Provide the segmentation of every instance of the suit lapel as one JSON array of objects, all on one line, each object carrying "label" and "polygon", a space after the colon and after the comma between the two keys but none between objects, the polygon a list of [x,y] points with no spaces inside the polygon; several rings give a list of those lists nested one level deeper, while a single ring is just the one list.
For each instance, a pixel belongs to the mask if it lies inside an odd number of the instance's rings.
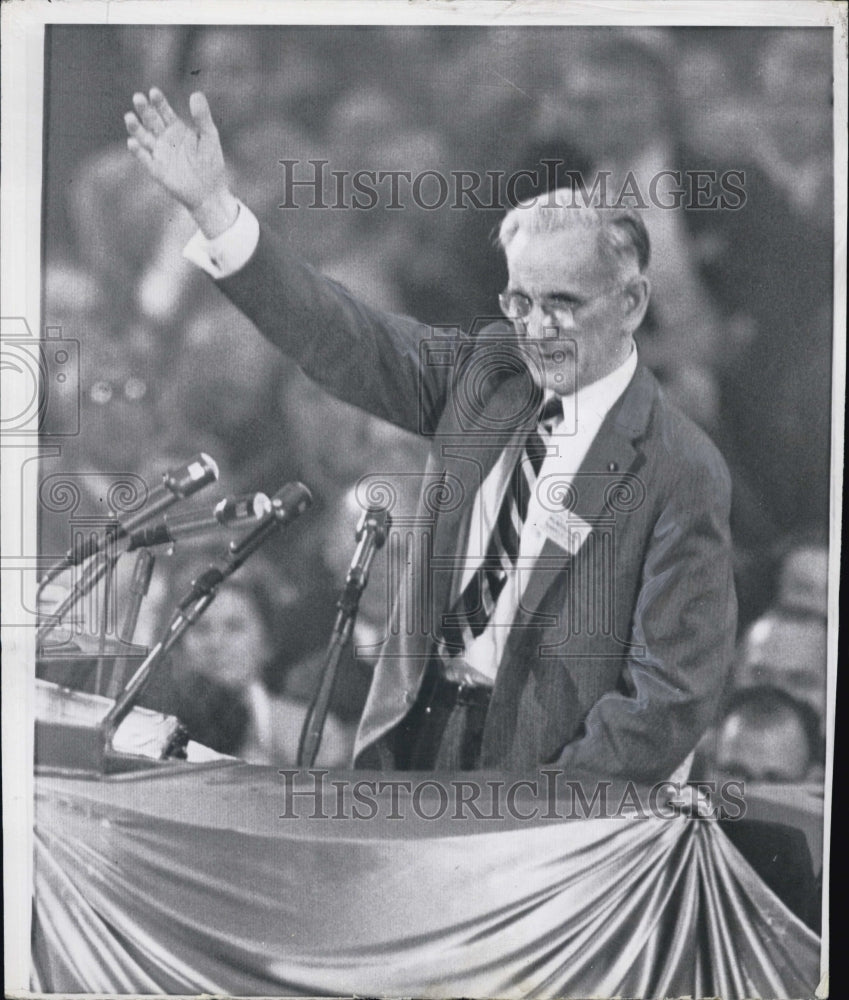
[{"label": "suit lapel", "polygon": [[[432,626],[439,630],[441,615],[449,609],[452,583],[465,556],[471,515],[480,485],[507,447],[520,447],[533,424],[541,402],[541,392],[529,384],[527,376],[517,375],[505,379],[481,405],[468,407],[461,420],[456,406],[449,405],[437,430],[429,468],[435,472],[441,471],[444,496],[450,498],[456,489],[460,491],[460,503],[433,503],[437,491],[421,498],[418,513],[422,523],[433,522],[431,565],[421,567],[421,575],[430,589],[430,597],[407,595],[399,599],[399,614],[403,620],[409,602],[419,600],[432,610]],[[429,634],[404,636],[401,654],[382,658],[376,669],[355,743],[355,757],[399,722],[410,709],[419,691],[434,637]],[[454,398],[467,401],[474,399],[466,385],[455,387]]]},{"label": "suit lapel", "polygon": [[[571,512],[592,528],[611,516],[615,509],[615,497],[612,504],[611,492],[635,473],[642,463],[643,456],[636,444],[645,433],[658,385],[647,369],[639,367],[622,396],[607,415],[574,479]],[[574,559],[589,536],[584,534],[577,548],[569,554],[557,543],[547,538],[535,568],[531,574],[521,600],[522,609],[531,616],[535,613],[549,588],[553,585],[565,560]]]},{"label": "suit lapel", "polygon": [[455,598],[462,572],[461,567],[467,550],[472,511],[481,485],[505,450],[509,450],[517,459],[528,433],[534,424],[541,400],[541,391],[529,385],[527,377],[515,376],[505,380],[475,416],[474,425],[461,427],[455,423],[438,447],[447,482],[457,480],[462,490],[462,500],[457,509],[439,514],[434,527],[433,552],[437,561],[446,560],[453,564],[433,576],[433,606],[440,611],[449,608]]}]

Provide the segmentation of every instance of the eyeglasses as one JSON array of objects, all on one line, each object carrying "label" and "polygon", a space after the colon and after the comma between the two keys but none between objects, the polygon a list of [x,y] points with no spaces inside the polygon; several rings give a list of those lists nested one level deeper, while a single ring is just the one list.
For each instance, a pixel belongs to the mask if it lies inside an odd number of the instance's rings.
[{"label": "eyeglasses", "polygon": [[590,299],[578,300],[570,296],[554,293],[535,300],[522,292],[507,290],[499,294],[499,305],[504,315],[510,320],[522,322],[528,318],[536,301],[544,313],[555,318],[560,325],[573,325],[578,315],[593,303],[622,288],[621,284],[607,288]]}]

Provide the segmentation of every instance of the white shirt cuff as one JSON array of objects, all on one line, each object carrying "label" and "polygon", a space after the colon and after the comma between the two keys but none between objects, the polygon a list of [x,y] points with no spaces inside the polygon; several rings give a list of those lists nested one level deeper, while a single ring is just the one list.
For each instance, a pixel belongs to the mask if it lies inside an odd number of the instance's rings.
[{"label": "white shirt cuff", "polygon": [[207,239],[199,229],[183,248],[183,256],[209,274],[212,278],[219,280],[230,276],[242,268],[254,253],[259,240],[259,223],[252,211],[240,201],[239,210],[236,218],[230,228],[212,240]]}]

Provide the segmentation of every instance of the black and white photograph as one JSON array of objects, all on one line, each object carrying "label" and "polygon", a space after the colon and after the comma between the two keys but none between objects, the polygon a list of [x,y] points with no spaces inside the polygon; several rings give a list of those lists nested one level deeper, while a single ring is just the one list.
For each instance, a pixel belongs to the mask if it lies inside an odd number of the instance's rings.
[{"label": "black and white photograph", "polygon": [[5,995],[465,998],[824,998],[829,996],[829,860],[845,401],[847,8],[841,4],[501,3],[45,3],[2,4],[2,516]]}]

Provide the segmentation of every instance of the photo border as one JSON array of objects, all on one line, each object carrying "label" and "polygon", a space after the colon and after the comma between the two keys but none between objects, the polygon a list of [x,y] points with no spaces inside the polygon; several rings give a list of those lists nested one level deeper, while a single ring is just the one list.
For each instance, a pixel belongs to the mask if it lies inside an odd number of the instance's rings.
[{"label": "photo border", "polygon": [[[780,4],[769,2],[730,3],[725,0],[679,4],[658,0],[640,3],[606,0],[591,3],[491,2],[378,0],[370,3],[290,0],[274,4],[236,0],[209,0],[203,5],[174,0],[166,5],[154,0],[125,0],[121,2],[31,0],[2,4],[2,313],[4,321],[22,316],[34,338],[41,334],[42,128],[44,93],[44,28],[49,24],[280,24],[533,25],[794,26],[832,26],[834,42],[834,108],[835,274],[832,371],[831,512],[829,550],[827,761],[825,781],[823,919],[820,996],[828,992],[829,905],[829,861],[834,745],[843,474],[846,337],[846,232],[847,10],[844,5],[803,0]],[[34,629],[16,624],[14,609],[33,606],[36,568],[28,554],[36,551],[35,503],[26,503],[18,488],[3,488],[2,521],[3,691],[2,723],[4,859],[5,965],[7,995],[27,995],[30,981],[30,901],[32,888]],[[4,486],[32,479],[39,451],[32,437],[4,436],[1,443]],[[4,399],[4,407],[20,407],[22,400],[13,395]]]}]

